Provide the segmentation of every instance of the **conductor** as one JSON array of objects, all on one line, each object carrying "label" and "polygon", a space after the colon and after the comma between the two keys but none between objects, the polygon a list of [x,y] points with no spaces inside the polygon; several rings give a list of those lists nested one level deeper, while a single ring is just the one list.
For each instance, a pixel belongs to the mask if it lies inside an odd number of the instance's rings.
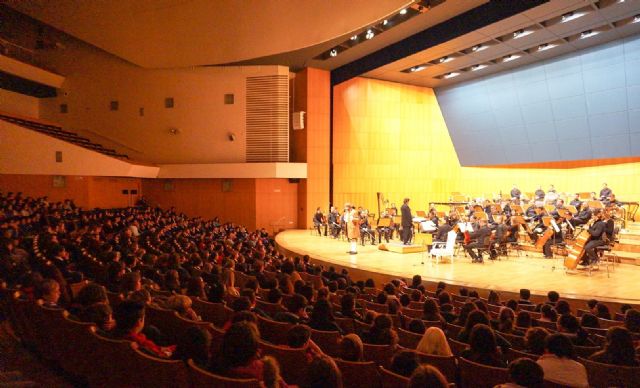
[{"label": "conductor", "polygon": [[401,217],[402,235],[403,245],[410,245],[412,234],[413,225],[412,222],[412,217],[410,208],[408,204],[410,200],[409,198],[405,198],[401,207]]}]

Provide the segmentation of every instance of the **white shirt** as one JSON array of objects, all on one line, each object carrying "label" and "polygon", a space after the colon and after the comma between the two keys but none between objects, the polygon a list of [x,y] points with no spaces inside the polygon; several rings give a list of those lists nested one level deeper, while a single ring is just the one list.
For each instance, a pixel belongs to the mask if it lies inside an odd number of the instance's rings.
[{"label": "white shirt", "polygon": [[566,385],[572,387],[585,388],[589,387],[586,369],[585,366],[576,361],[566,358],[560,358],[552,354],[544,354],[539,358],[537,362],[542,368],[544,372],[544,379],[557,383]]}]

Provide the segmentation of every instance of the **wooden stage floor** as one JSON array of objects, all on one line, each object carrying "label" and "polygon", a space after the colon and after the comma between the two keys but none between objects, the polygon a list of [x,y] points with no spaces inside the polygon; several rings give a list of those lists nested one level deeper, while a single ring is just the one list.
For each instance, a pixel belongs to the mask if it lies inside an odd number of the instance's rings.
[{"label": "wooden stage floor", "polygon": [[521,288],[529,288],[534,295],[545,295],[550,290],[557,290],[562,297],[585,300],[593,298],[614,303],[640,304],[640,266],[625,264],[616,264],[615,268],[608,279],[605,267],[593,272],[591,277],[584,270],[574,274],[565,274],[562,257],[555,260],[545,259],[535,253],[529,252],[529,257],[525,257],[525,253],[497,261],[485,260],[485,264],[472,264],[469,257],[464,257],[461,250],[452,263],[447,261],[436,264],[432,263],[425,256],[425,263],[421,264],[423,253],[413,253],[403,254],[378,250],[377,245],[358,245],[358,255],[351,255],[347,253],[349,246],[345,241],[310,234],[309,230],[287,230],[276,235],[276,242],[280,248],[292,255],[308,255],[315,261],[348,268],[356,279],[366,277],[389,278],[400,277],[410,280],[413,275],[420,274],[425,281],[444,281],[450,284],[471,288],[511,292],[516,292]]}]

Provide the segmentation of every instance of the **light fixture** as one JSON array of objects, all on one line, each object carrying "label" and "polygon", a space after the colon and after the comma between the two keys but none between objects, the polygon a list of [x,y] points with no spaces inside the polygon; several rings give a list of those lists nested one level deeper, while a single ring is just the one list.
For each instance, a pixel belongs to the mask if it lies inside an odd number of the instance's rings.
[{"label": "light fixture", "polygon": [[338,53],[337,49],[332,49],[329,54],[331,58],[332,57],[336,57],[338,54]]},{"label": "light fixture", "polygon": [[444,75],[445,80],[446,79],[452,78],[457,76],[461,73],[455,72],[451,72]]},{"label": "light fixture", "polygon": [[399,13],[401,15],[405,15],[407,13],[407,9],[406,8],[402,9]]},{"label": "light fixture", "polygon": [[485,64],[475,64],[477,65],[473,65],[471,68],[472,71],[477,71],[485,68],[488,66]]},{"label": "light fixture", "polygon": [[636,23],[640,22],[640,14],[636,15],[635,15],[632,21],[632,23]]},{"label": "light fixture", "polygon": [[585,13],[583,12],[570,12],[563,15],[562,16],[561,23],[565,23],[576,19],[585,15]]},{"label": "light fixture", "polygon": [[587,31],[583,31],[580,35],[580,39],[585,39],[593,36],[598,34],[598,31],[588,30]]},{"label": "light fixture", "polygon": [[556,44],[551,44],[545,43],[538,46],[538,51],[543,51],[548,50],[557,46]]},{"label": "light fixture", "polygon": [[383,26],[385,26],[390,22],[386,19],[384,19],[382,23]]},{"label": "light fixture", "polygon": [[506,56],[503,58],[503,62],[508,62],[512,61],[521,57],[522,56],[517,54],[513,54],[511,55]]},{"label": "light fixture", "polygon": [[372,31],[374,30],[368,29],[370,30],[367,30],[365,37],[368,40],[372,39],[375,35],[376,34]]},{"label": "light fixture", "polygon": [[358,39],[358,36],[356,35],[354,35],[350,37],[350,40],[354,41]]},{"label": "light fixture", "polygon": [[410,68],[410,72],[418,72],[425,69],[427,67],[423,65],[418,65],[420,66],[415,66]]},{"label": "light fixture", "polygon": [[480,44],[472,47],[472,52],[478,52],[486,49],[489,47],[481,44]]},{"label": "light fixture", "polygon": [[451,57],[445,56],[439,59],[439,63],[446,63],[451,61],[454,59]]},{"label": "light fixture", "polygon": [[517,39],[528,35],[533,33],[535,31],[531,30],[527,30],[522,29],[515,31],[513,34],[513,39]]}]

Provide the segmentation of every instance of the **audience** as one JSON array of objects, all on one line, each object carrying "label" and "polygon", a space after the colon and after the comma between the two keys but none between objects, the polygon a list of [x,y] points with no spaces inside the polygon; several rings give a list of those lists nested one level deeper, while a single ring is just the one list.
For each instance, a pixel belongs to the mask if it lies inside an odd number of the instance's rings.
[{"label": "audience", "polygon": [[413,333],[420,334],[424,334],[426,329],[425,322],[420,319],[413,319],[408,323],[407,328],[407,330]]},{"label": "audience", "polygon": [[508,367],[509,371],[509,383],[499,385],[495,388],[519,388],[523,387],[532,388],[542,388],[544,380],[544,373],[541,366],[534,361],[526,358],[519,358],[510,363]]},{"label": "audience", "polygon": [[308,374],[309,383],[308,388],[342,388],[342,374],[331,357],[325,356],[320,356],[315,358],[309,367]]},{"label": "audience", "polygon": [[439,321],[443,323],[445,322],[444,318],[440,315],[437,303],[433,299],[429,299],[424,302],[423,307],[423,315],[422,319],[426,321]]},{"label": "audience", "polygon": [[525,352],[535,355],[542,355],[544,352],[546,344],[546,339],[550,333],[546,329],[538,327],[534,327],[528,329],[525,335]]},{"label": "audience", "polygon": [[363,362],[363,344],[361,339],[359,335],[353,334],[346,334],[342,339],[340,346],[340,350],[339,357],[345,361],[358,362]]},{"label": "audience", "polygon": [[363,342],[376,345],[396,345],[398,341],[398,337],[396,332],[393,328],[393,321],[387,314],[381,314],[375,317],[372,327],[365,333],[363,333]]},{"label": "audience", "polygon": [[462,352],[461,357],[477,363],[495,367],[507,367],[503,360],[502,355],[496,343],[496,337],[492,329],[487,324],[476,324],[472,330],[469,339],[469,343],[470,347]]},{"label": "audience", "polygon": [[632,337],[629,331],[623,327],[612,327],[607,330],[606,343],[603,350],[595,353],[589,358],[590,360],[602,363],[623,366],[638,366],[640,365],[637,358]]},{"label": "audience", "polygon": [[448,382],[442,373],[436,368],[430,365],[422,364],[416,368],[410,378],[408,388],[448,388]]},{"label": "audience", "polygon": [[392,359],[390,369],[392,372],[405,377],[410,377],[413,372],[419,365],[419,361],[415,352],[410,350],[403,350],[396,352]]},{"label": "audience", "polygon": [[175,345],[167,347],[162,347],[147,338],[142,332],[145,322],[145,305],[138,302],[124,300],[115,308],[114,315],[116,326],[111,332],[114,338],[128,340],[138,344],[139,349],[154,356],[164,358],[169,358],[175,349]]},{"label": "audience", "polygon": [[196,365],[202,368],[206,368],[209,363],[212,337],[208,331],[195,326],[190,326],[178,339],[175,350],[172,356],[173,359],[186,361],[192,359]]},{"label": "audience", "polygon": [[342,329],[337,325],[335,321],[330,303],[326,300],[318,300],[314,306],[308,325],[314,330],[327,331],[336,331],[343,335]]},{"label": "audience", "polygon": [[566,385],[570,387],[586,388],[589,387],[585,366],[576,361],[576,357],[573,346],[570,339],[566,336],[559,333],[548,336],[545,342],[545,353],[539,358],[537,362],[543,369],[545,379],[558,384]]},{"label": "audience", "polygon": [[439,327],[429,327],[425,332],[416,349],[419,352],[431,355],[444,356],[449,357],[453,355],[444,332]]}]

